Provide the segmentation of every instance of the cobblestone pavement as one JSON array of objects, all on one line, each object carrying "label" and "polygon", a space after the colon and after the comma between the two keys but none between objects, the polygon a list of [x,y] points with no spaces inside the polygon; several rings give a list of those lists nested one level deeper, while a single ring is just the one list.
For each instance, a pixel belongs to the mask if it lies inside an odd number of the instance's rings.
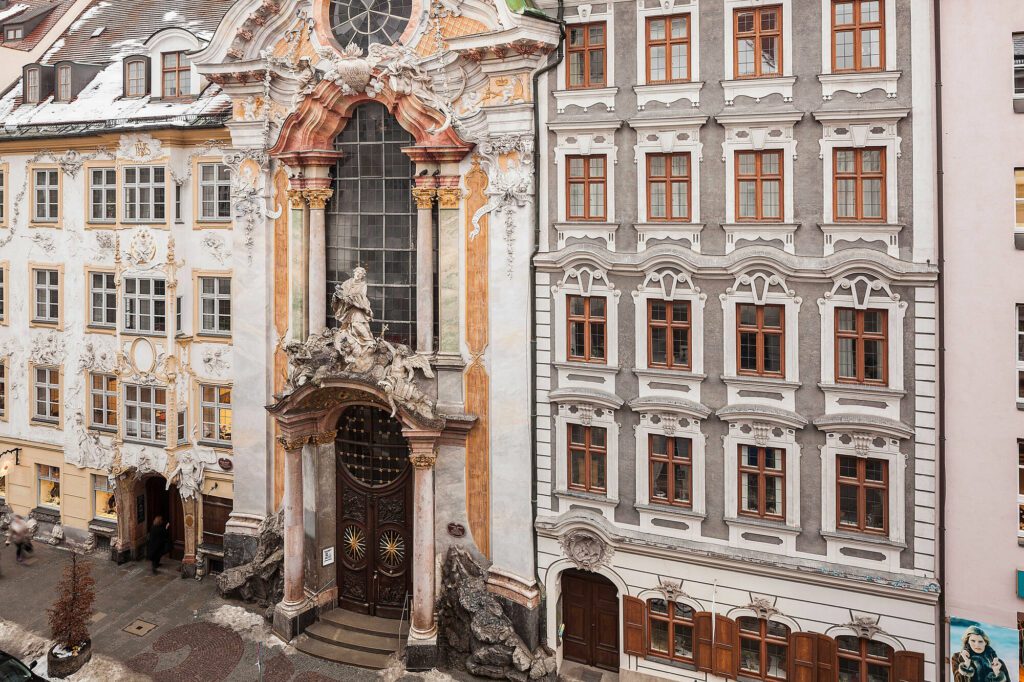
[{"label": "cobblestone pavement", "polygon": [[[107,682],[150,679],[160,682],[226,682],[259,680],[257,657],[262,653],[263,679],[267,682],[349,682],[411,680],[438,682],[453,679],[436,671],[422,675],[403,675],[399,666],[380,672],[353,668],[302,654],[274,637],[256,607],[218,597],[212,577],[201,581],[180,579],[176,563],[163,566],[159,575],[151,575],[148,562],[129,563],[119,566],[97,553],[92,558],[97,597],[91,633],[95,660],[71,679],[102,679]],[[49,630],[46,611],[55,597],[55,588],[67,559],[67,550],[37,544],[34,558],[24,565],[16,565],[12,548],[0,548],[0,648],[31,661],[45,652]],[[125,629],[141,620],[137,634]]]}]

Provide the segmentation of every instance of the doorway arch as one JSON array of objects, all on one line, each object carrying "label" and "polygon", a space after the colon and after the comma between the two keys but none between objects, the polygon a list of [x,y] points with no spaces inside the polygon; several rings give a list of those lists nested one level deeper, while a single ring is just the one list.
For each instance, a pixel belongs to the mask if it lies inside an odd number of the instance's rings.
[{"label": "doorway arch", "polygon": [[147,535],[158,516],[170,523],[170,531],[171,548],[169,554],[170,558],[179,562],[185,557],[185,517],[182,501],[176,485],[172,485],[168,487],[166,479],[162,476],[157,475],[146,478],[143,482],[146,502],[146,529]]},{"label": "doorway arch", "polygon": [[619,633],[619,590],[613,582],[600,574],[572,568],[564,571],[560,574],[562,621],[565,626],[562,642],[563,659],[589,666],[617,672],[620,660]]}]

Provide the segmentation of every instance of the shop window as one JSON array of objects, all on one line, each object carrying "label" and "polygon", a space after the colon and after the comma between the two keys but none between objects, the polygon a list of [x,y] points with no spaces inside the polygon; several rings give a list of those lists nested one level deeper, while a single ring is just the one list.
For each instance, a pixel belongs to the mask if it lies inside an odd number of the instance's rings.
[{"label": "shop window", "polygon": [[39,506],[59,509],[61,500],[61,473],[59,467],[44,465],[37,465],[38,489],[38,502]]},{"label": "shop window", "polygon": [[108,520],[116,522],[117,518],[115,497],[107,476],[99,475],[93,475],[93,492],[94,518]]}]

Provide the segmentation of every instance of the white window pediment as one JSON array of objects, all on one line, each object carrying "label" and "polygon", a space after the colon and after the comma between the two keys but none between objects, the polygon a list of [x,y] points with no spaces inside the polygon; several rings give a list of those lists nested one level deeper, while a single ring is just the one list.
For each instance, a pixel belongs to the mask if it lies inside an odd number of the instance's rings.
[{"label": "white window pediment", "polygon": [[568,106],[578,106],[586,113],[589,108],[600,104],[604,106],[607,112],[615,111],[615,97],[619,89],[614,85],[616,48],[614,37],[615,31],[612,2],[583,4],[567,8],[566,24],[570,26],[604,21],[606,27],[605,42],[605,86],[594,88],[567,88],[567,77],[568,59],[563,59],[556,69],[557,77],[557,84],[553,92],[558,113],[563,113]]},{"label": "white window pediment", "polygon": [[[614,523],[614,510],[618,503],[619,492],[618,469],[618,451],[619,425],[615,420],[615,409],[603,401],[595,401],[585,394],[573,394],[569,392],[560,395],[553,392],[550,399],[558,405],[555,417],[555,462],[556,470],[553,475],[554,495],[559,498],[563,513],[573,505],[593,509],[606,517],[608,521]],[[602,494],[569,489],[569,430],[574,425],[606,429],[606,459],[605,464],[606,492]]]},{"label": "white window pediment", "polygon": [[549,123],[549,129],[556,134],[555,157],[557,187],[565,189],[567,182],[567,156],[604,156],[606,160],[606,194],[605,221],[568,221],[564,191],[558,192],[556,229],[558,248],[563,248],[571,238],[598,238],[603,240],[608,251],[615,251],[615,235],[618,225],[615,221],[615,168],[618,162],[615,135],[622,121],[605,121],[561,123]]},{"label": "white window pediment", "polygon": [[627,122],[636,132],[637,142],[634,146],[634,160],[637,170],[637,197],[647,197],[647,154],[689,153],[690,220],[686,222],[678,221],[653,221],[649,219],[647,201],[638,201],[638,221],[634,226],[637,231],[637,251],[645,251],[651,240],[668,240],[689,242],[690,248],[699,254],[701,250],[700,235],[704,226],[700,218],[700,166],[703,161],[703,145],[700,139],[700,129],[708,120],[708,116],[689,116],[658,119],[634,119]]},{"label": "white window pediment", "polygon": [[[553,336],[554,340],[554,355],[559,389],[600,391],[615,396],[615,379],[619,370],[618,359],[618,304],[621,292],[609,282],[607,272],[596,264],[588,261],[575,263],[566,267],[562,279],[551,288],[554,302]],[[606,320],[605,325],[605,342],[606,358],[604,362],[581,362],[568,360],[568,300],[569,296],[600,297],[605,299]]]},{"label": "white window pediment", "polygon": [[[761,99],[776,94],[781,96],[784,102],[791,102],[796,79],[793,68],[793,0],[724,0],[724,79],[722,83],[726,106],[732,106],[736,98],[742,96],[752,98],[756,103],[760,103]],[[782,70],[779,76],[756,78],[736,78],[735,70],[734,13],[737,9],[768,7],[778,4],[782,9]]]},{"label": "white window pediment", "polygon": [[[823,167],[823,220],[821,227],[824,234],[824,256],[835,253],[835,244],[840,241],[882,241],[889,256],[899,258],[899,235],[903,227],[899,222],[898,162],[902,154],[902,138],[898,132],[898,124],[910,111],[905,108],[883,110],[820,112],[813,114],[822,125],[822,137],[819,143],[819,154]],[[884,150],[885,164],[885,214],[883,222],[862,222],[838,221],[835,216],[834,189],[834,154],[836,149],[848,148],[861,149],[866,147],[879,147]]]},{"label": "white window pediment", "polygon": [[885,71],[845,72],[833,73],[833,67],[832,6],[833,0],[821,0],[822,16],[822,31],[821,50],[822,58],[821,73],[818,78],[822,86],[822,98],[826,101],[831,100],[835,93],[842,91],[848,92],[858,97],[876,89],[884,90],[888,99],[895,99],[897,95],[897,83],[902,73],[894,68],[897,62],[896,0],[883,0],[885,61]]},{"label": "white window pediment", "polygon": [[[698,28],[699,6],[698,0],[636,0],[637,17],[636,22],[636,84],[633,88],[637,98],[637,109],[642,112],[650,102],[658,102],[668,106],[680,100],[688,100],[695,109],[700,105],[700,95],[704,82],[700,80],[700,32]],[[689,79],[684,82],[660,83],[648,83],[647,47],[646,36],[647,22],[650,18],[671,16],[688,14],[690,31],[689,42]]]},{"label": "white window pediment", "polygon": [[[740,241],[759,239],[781,242],[786,253],[795,253],[794,235],[799,225],[795,222],[794,201],[794,162],[797,157],[797,142],[793,126],[803,118],[803,112],[766,114],[720,114],[715,120],[726,128],[726,132],[722,147],[722,160],[726,165],[726,220],[722,227],[726,233],[726,254],[733,252]],[[736,151],[757,151],[782,149],[783,170],[783,211],[782,220],[777,222],[757,221],[739,221],[736,214]]]}]

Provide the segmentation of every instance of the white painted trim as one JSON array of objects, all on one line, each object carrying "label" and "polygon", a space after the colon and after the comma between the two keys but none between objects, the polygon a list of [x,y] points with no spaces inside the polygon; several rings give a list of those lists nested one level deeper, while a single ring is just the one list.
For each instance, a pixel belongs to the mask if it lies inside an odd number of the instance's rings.
[{"label": "white painted trim", "polygon": [[[754,97],[757,101],[771,94],[780,94],[786,102],[792,101],[795,78],[793,68],[793,9],[792,0],[724,0],[724,68],[723,87],[727,106],[732,105],[735,97],[742,96]],[[783,67],[781,76],[752,79],[736,79],[734,68],[734,41],[733,37],[734,11],[738,9],[763,7],[781,4],[783,17],[782,33],[783,51],[782,49]]]},{"label": "white painted trim", "polygon": [[[785,370],[782,382],[799,382],[799,311],[803,301],[788,286],[782,276],[759,269],[739,276],[733,286],[720,296],[723,314],[724,360],[724,378],[744,379],[737,374],[736,308],[739,303],[752,303],[756,305],[784,305],[785,361]],[[788,404],[786,409],[794,410],[794,406]],[[750,377],[754,380],[761,380],[761,377]],[[743,402],[756,402],[751,399]]]},{"label": "white painted trim", "polygon": [[[884,4],[885,58],[885,71],[881,72],[850,73],[835,74],[842,76],[853,76],[860,80],[884,76],[888,72],[893,72],[897,63],[896,0],[883,0]],[[821,75],[829,75],[833,73],[832,68],[833,59],[832,44],[832,6],[833,0],[821,0],[822,31],[821,36],[821,52],[822,56]],[[858,90],[846,90],[857,95]],[[895,97],[895,88],[891,95]],[[824,98],[831,99],[831,95]],[[899,77],[898,71],[895,77]]]},{"label": "white painted trim", "polygon": [[[645,532],[699,540],[701,536],[701,523],[706,512],[706,449],[707,435],[701,432],[702,420],[670,414],[660,409],[639,410],[640,422],[635,428],[635,454],[636,505],[645,509],[639,509],[641,519],[640,528]],[[650,502],[649,435],[664,435],[668,437],[684,437],[691,441],[691,483],[692,493],[690,509],[681,508]],[[672,522],[680,521],[689,527],[685,530],[653,524],[655,518]],[[653,416],[659,416],[659,424],[653,423]],[[665,508],[659,513],[658,508]]]},{"label": "white painted trim", "polygon": [[[566,157],[575,155],[590,156],[602,155],[606,157],[606,220],[614,222],[615,216],[615,168],[618,162],[617,154],[618,148],[615,142],[615,132],[622,125],[622,121],[598,121],[596,122],[550,123],[547,127],[556,134],[556,144],[554,148],[557,188],[564,188],[566,184]],[[560,189],[556,194],[558,195],[556,213],[558,223],[567,223],[566,197],[565,192]],[[578,221],[582,228],[589,221]]]},{"label": "white painted trim", "polygon": [[[688,99],[694,108],[699,107],[700,101],[700,93],[704,84],[701,80],[700,53],[699,0],[668,0],[652,1],[648,7],[649,0],[636,0],[636,76],[634,90],[637,96],[637,109],[643,111],[648,103],[655,101],[669,105],[681,99]],[[647,19],[654,17],[662,17],[689,14],[690,43],[689,48],[689,81],[681,83],[647,84],[646,26]]]},{"label": "white painted trim", "polygon": [[[568,401],[559,401],[554,423],[555,452],[554,495],[559,498],[562,511],[567,511],[572,503],[598,510],[611,522],[615,523],[614,512],[619,500],[619,426],[615,420],[615,411],[603,406],[595,406],[582,399]],[[598,493],[570,490],[568,486],[568,435],[570,425],[581,425],[606,429],[606,492],[603,496]]]},{"label": "white painted trim", "polygon": [[[650,221],[647,212],[647,153],[688,153],[690,157],[690,220],[686,223],[650,223],[659,226],[678,225],[683,232],[690,223],[700,223],[700,185],[701,167],[703,160],[703,145],[700,140],[700,129],[708,120],[708,116],[694,116],[690,117],[677,117],[655,120],[632,120],[626,122],[636,133],[636,143],[633,148],[634,154],[634,162],[637,167],[638,222],[646,224]],[[699,242],[693,246],[695,251],[700,252]]]}]

